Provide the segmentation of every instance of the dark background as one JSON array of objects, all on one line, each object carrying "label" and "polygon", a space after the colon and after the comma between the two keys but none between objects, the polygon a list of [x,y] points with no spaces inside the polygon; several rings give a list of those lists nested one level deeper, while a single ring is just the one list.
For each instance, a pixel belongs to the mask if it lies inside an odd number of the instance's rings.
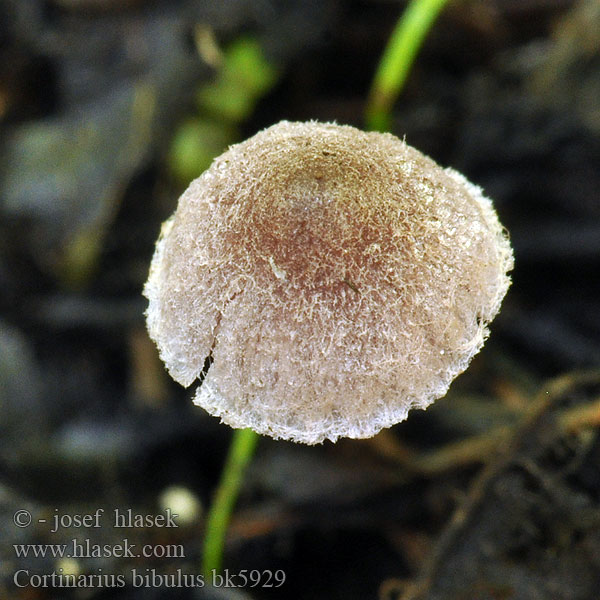
[{"label": "dark background", "polygon": [[[168,588],[75,590],[14,587],[13,572],[50,573],[62,564],[51,558],[16,558],[13,543],[60,543],[87,533],[93,543],[118,544],[124,532],[112,529],[51,533],[35,520],[58,511],[74,515],[122,506],[149,515],[165,509],[165,491],[173,488],[202,505],[197,518],[174,531],[151,528],[126,533],[132,543],[185,544],[185,559],[83,559],[68,568],[81,573],[121,573],[150,568],[158,573],[199,572],[204,515],[220,472],[232,431],[191,404],[191,393],[169,380],[145,331],[141,291],[161,223],[174,210],[179,194],[213,154],[279,120],[333,120],[362,127],[367,93],[384,45],[406,3],[392,0],[231,0],[227,1],[5,0],[0,2],[0,568],[1,598],[401,598],[505,600],[597,599],[600,580],[600,448],[596,429],[600,384],[600,282],[600,6],[595,0],[469,0],[450,2],[428,36],[393,112],[393,132],[442,164],[462,171],[491,197],[516,249],[513,283],[483,351],[442,401],[373,439],[307,447],[261,439],[231,526],[225,565],[234,573],[244,569],[284,569],[288,578],[281,590]],[[240,43],[254,57],[249,66],[231,66],[229,59]],[[30,509],[35,523],[26,529],[13,526],[14,512]],[[241,108],[227,110],[225,100],[244,98]]]}]

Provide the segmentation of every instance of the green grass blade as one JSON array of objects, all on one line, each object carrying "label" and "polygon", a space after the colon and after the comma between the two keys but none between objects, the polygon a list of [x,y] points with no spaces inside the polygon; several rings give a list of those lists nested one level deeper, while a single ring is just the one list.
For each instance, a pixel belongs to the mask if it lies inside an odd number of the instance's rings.
[{"label": "green grass blade", "polygon": [[234,431],[228,454],[207,520],[203,553],[202,572],[206,581],[210,581],[213,570],[220,571],[223,560],[223,554],[226,534],[231,515],[237,499],[246,468],[252,457],[259,437],[252,429],[240,429]]},{"label": "green grass blade", "polygon": [[427,33],[448,0],[412,0],[402,15],[393,31],[387,46],[382,56],[373,81],[365,113],[366,123],[368,129],[379,131],[389,130],[391,121],[390,114],[391,109],[407,77],[411,67]]}]

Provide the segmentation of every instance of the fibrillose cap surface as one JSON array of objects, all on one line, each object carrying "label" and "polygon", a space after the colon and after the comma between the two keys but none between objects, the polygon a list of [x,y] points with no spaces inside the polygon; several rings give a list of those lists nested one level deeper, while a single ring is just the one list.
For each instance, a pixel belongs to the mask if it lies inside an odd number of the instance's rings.
[{"label": "fibrillose cap surface", "polygon": [[181,196],[175,215],[163,225],[144,292],[149,300],[147,326],[172,377],[186,387],[200,377],[207,356],[213,359],[205,379],[196,392],[195,402],[233,427],[250,427],[261,434],[312,444],[341,437],[364,438],[405,419],[411,407],[423,408],[445,394],[450,384],[482,346],[510,282],[507,274],[513,263],[511,247],[489,200],[459,173],[441,166],[390,134],[367,133],[348,126],[317,122],[297,123],[283,121],[230,148]]}]

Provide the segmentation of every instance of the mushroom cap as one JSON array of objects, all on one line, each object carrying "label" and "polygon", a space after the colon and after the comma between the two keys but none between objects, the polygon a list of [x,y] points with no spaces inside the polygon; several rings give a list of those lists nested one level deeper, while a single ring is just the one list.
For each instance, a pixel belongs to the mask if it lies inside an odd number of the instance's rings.
[{"label": "mushroom cap", "polygon": [[489,199],[455,170],[445,169],[391,134],[373,133],[331,123],[283,121],[226,150],[181,196],[176,212],[162,227],[144,293],[149,300],[146,323],[171,376],[186,387],[202,376],[206,357],[213,359],[193,401],[235,428],[249,427],[262,434],[312,444],[341,437],[364,438],[405,419],[410,408],[424,408],[446,393],[450,384],[482,346],[510,282],[507,273],[513,266],[512,249]]}]

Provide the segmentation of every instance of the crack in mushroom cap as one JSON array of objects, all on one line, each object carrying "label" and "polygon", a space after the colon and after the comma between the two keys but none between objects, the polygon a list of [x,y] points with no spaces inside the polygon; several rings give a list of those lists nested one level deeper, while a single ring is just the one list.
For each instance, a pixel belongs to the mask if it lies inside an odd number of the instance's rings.
[{"label": "crack in mushroom cap", "polygon": [[488,335],[487,324],[494,318],[510,283],[507,273],[514,263],[510,244],[489,199],[455,170],[443,168],[396,137],[329,123],[282,121],[224,152],[183,194],[174,215],[163,226],[144,291],[148,299],[147,326],[172,377],[187,387],[201,376],[206,357],[212,356],[212,365],[196,393],[195,402],[233,427],[250,427],[259,433],[311,444],[343,437],[364,438],[405,419],[411,407],[424,408],[446,393],[451,381],[465,369]]}]

